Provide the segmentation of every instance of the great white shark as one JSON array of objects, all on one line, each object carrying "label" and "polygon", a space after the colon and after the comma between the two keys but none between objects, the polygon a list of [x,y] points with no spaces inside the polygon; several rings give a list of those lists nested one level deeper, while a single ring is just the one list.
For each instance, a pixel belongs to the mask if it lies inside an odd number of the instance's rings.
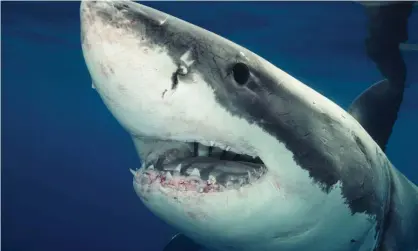
[{"label": "great white shark", "polygon": [[256,54],[216,34],[167,14],[138,3],[123,1],[82,1],[80,10],[82,50],[94,86],[108,109],[132,137],[143,164],[141,168],[132,171],[134,189],[146,207],[180,232],[167,244],[166,251],[207,249],[221,251],[418,251],[418,188],[393,166],[382,149],[363,127],[362,123],[386,124],[385,116],[376,117],[368,113],[374,96],[390,95],[390,84],[385,81],[375,84],[355,101],[348,112],[330,100]]}]

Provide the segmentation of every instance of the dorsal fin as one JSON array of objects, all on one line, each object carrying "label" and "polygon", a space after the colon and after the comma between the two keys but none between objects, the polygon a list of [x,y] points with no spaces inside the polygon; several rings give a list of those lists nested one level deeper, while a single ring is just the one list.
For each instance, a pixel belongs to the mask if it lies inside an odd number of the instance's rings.
[{"label": "dorsal fin", "polygon": [[376,83],[366,90],[356,98],[349,108],[348,111],[363,127],[376,142],[380,147],[384,152],[392,131],[393,127],[397,119],[405,88],[393,85],[392,86],[388,80],[383,80]]},{"label": "dorsal fin", "polygon": [[174,236],[173,237],[168,244],[164,247],[163,251],[197,251],[201,250],[202,247],[186,236],[180,233],[179,233]]}]

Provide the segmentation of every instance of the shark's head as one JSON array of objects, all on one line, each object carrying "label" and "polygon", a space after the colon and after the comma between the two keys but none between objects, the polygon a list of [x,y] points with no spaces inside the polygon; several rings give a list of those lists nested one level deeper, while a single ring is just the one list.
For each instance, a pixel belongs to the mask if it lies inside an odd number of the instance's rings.
[{"label": "shark's head", "polygon": [[[219,249],[236,248],[240,250],[269,250],[274,247],[278,250],[308,250],[313,244],[320,250],[357,250],[373,247],[379,234],[378,222],[384,213],[381,207],[387,195],[385,174],[379,169],[378,147],[357,122],[340,107],[252,52],[215,34],[174,17],[137,3],[126,2],[84,1],[81,6],[82,42],[84,56],[96,89],[108,108],[126,130],[132,135],[144,166],[133,172],[135,190],[146,206],[157,215],[199,243]],[[348,249],[340,249],[341,245],[347,245]]]}]

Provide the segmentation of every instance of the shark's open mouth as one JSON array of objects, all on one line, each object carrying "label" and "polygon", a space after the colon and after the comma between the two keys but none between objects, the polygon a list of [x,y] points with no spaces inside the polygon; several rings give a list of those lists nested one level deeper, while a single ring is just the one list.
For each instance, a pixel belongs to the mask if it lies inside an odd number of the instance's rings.
[{"label": "shark's open mouth", "polygon": [[193,153],[186,157],[171,159],[169,163],[165,162],[166,155],[162,158],[152,164],[143,164],[142,168],[132,172],[135,177],[135,182],[140,186],[145,188],[154,185],[159,185],[160,187],[179,191],[194,191],[200,193],[221,192],[229,190],[237,190],[242,187],[249,186],[257,181],[265,174],[267,170],[260,158],[237,153],[233,152],[227,147],[223,149],[213,146],[207,146],[197,143],[192,143]]}]

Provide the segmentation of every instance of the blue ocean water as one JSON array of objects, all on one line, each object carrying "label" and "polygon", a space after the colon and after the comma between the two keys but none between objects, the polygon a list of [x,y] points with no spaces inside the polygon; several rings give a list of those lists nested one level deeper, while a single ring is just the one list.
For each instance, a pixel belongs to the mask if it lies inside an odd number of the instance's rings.
[{"label": "blue ocean water", "polygon": [[[159,251],[175,232],[146,209],[134,193],[129,168],[137,168],[139,161],[129,136],[111,115],[91,86],[91,81],[83,60],[80,45],[79,2],[2,2],[1,71],[2,152],[1,195],[2,251],[89,250],[112,251]],[[363,41],[366,31],[364,9],[358,4],[349,2],[156,2],[147,2],[146,4],[215,32],[250,49],[319,91],[345,108],[363,90],[382,78],[375,67],[365,55]],[[402,110],[389,145],[388,156],[395,165],[414,182],[418,183],[417,149],[418,135],[418,51],[408,51],[405,56],[409,69],[409,84]],[[410,19],[410,43],[418,43],[418,14],[416,9]]]}]

